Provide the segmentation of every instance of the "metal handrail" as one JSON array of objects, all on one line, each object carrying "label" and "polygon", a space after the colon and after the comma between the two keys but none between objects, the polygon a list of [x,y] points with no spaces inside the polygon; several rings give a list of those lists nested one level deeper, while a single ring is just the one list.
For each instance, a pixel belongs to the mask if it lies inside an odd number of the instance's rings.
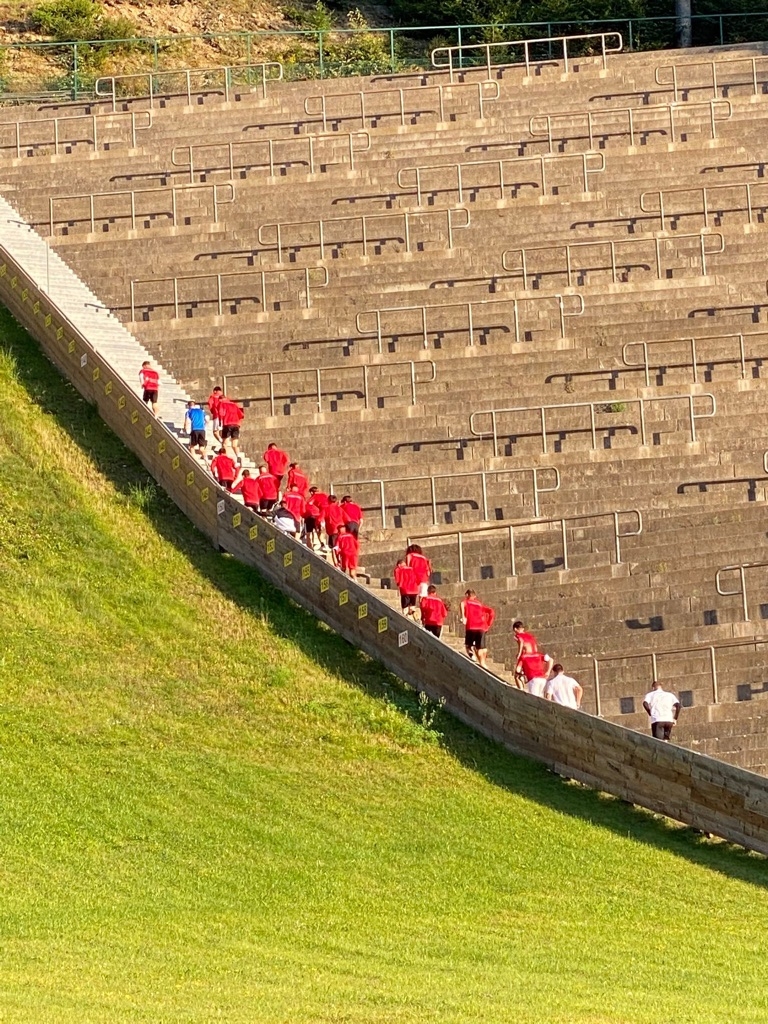
[{"label": "metal handrail", "polygon": [[[376,121],[385,116],[399,116],[401,128],[408,124],[408,119],[422,110],[406,110],[406,94],[416,94],[422,99],[431,90],[436,90],[438,123],[445,122],[445,99],[447,91],[459,89],[477,92],[478,116],[481,121],[485,116],[485,102],[499,100],[500,90],[497,82],[468,82],[452,84],[433,84],[420,86],[396,87],[389,89],[367,91],[363,89],[326,95],[325,93],[311,95],[305,98],[304,111],[307,116],[321,118],[324,132],[328,130],[328,121],[340,121],[359,117],[361,129],[377,127],[373,124],[367,124],[367,120]],[[328,116],[328,100],[348,99],[353,97],[359,101],[359,113]],[[397,111],[383,111],[379,109],[374,112],[366,109],[366,97],[372,97],[378,100],[389,94],[397,96],[399,102]],[[489,96],[486,92],[487,85],[491,85],[495,88]],[[316,105],[320,109],[310,109]]]},{"label": "metal handrail", "polygon": [[[363,257],[368,256],[368,249],[371,233],[370,225],[377,220],[391,220],[402,217],[403,225],[402,240],[407,253],[411,252],[411,241],[412,223],[415,218],[446,217],[447,249],[453,249],[453,230],[470,226],[470,211],[462,206],[440,210],[415,211],[411,210],[394,211],[383,213],[360,214],[321,219],[266,223],[259,226],[257,233],[258,245],[275,247],[277,251],[277,263],[283,263],[283,232],[290,227],[317,227],[317,235],[318,239],[316,243],[301,243],[298,247],[308,246],[319,247],[321,260],[325,259],[325,244],[336,244],[326,241],[326,235],[333,225],[346,223],[361,224],[361,238],[349,244],[363,244]],[[274,241],[265,240],[262,233],[267,230],[274,232]],[[464,223],[454,223],[454,217],[457,213],[464,214]]]},{"label": "metal handrail", "polygon": [[[431,65],[438,69],[447,68],[452,82],[454,71],[453,55],[458,53],[460,61],[464,53],[479,50],[484,52],[486,56],[485,64],[489,77],[494,67],[499,68],[517,66],[522,63],[526,66],[526,74],[530,74],[530,45],[563,43],[563,58],[565,74],[569,72],[568,42],[599,39],[601,44],[601,54],[603,69],[607,68],[607,55],[621,52],[623,48],[623,40],[620,32],[611,31],[607,32],[578,35],[553,36],[536,39],[522,39],[498,42],[478,43],[438,47],[431,51]],[[502,48],[523,47],[523,61],[495,64],[491,63],[491,49]],[[611,48],[605,42],[610,38],[618,41],[618,46]],[[444,53],[448,59],[441,63],[435,57]]]},{"label": "metal handrail", "polygon": [[[262,98],[267,96],[266,86],[269,70],[277,68],[278,72],[276,78],[270,78],[271,82],[283,80],[283,65],[275,60],[241,65],[230,65],[205,68],[142,72],[97,78],[94,87],[95,96],[111,100],[115,111],[118,99],[141,98],[149,98],[150,108],[154,107],[155,98],[167,95],[156,91],[154,82],[161,77],[183,76],[186,84],[185,94],[190,106],[194,92],[191,85],[192,76],[209,76],[215,73],[223,74],[224,101],[229,103],[233,72],[261,70]],[[141,80],[148,82],[147,94],[136,97],[126,97],[118,96],[117,83]],[[100,87],[105,84],[109,86],[109,91],[103,92]]]},{"label": "metal handrail", "polygon": [[[416,405],[417,386],[434,382],[436,378],[436,364],[433,360],[425,361],[401,360],[378,364],[367,364],[357,367],[346,365],[300,369],[269,371],[239,372],[234,374],[225,374],[222,378],[223,393],[228,394],[228,383],[237,378],[267,377],[269,389],[270,414],[273,418],[276,414],[275,391],[275,378],[281,376],[294,376],[304,373],[315,374],[317,402],[317,412],[323,412],[322,398],[324,393],[334,394],[338,392],[338,386],[332,388],[327,393],[322,390],[322,375],[331,372],[346,371],[357,369],[361,371],[363,384],[364,408],[369,409],[370,403],[369,374],[371,370],[387,370],[395,366],[408,366],[410,373],[410,383],[411,405]],[[431,369],[431,376],[422,380],[417,379],[417,366],[428,365]]]},{"label": "metal handrail", "polygon": [[[750,621],[748,609],[748,597],[746,581],[746,570],[751,569],[768,567],[768,561],[759,561],[723,566],[716,571],[715,578],[716,591],[721,596],[737,596],[741,598],[744,621]],[[731,573],[732,571],[738,574],[738,585],[736,590],[727,590],[722,588],[722,574]],[[767,454],[767,452],[764,456],[764,466]]]},{"label": "metal handrail", "polygon": [[[563,244],[505,250],[502,254],[502,267],[505,272],[522,274],[524,289],[528,290],[528,261],[530,254],[541,252],[552,252],[563,251],[565,258],[565,270],[546,271],[547,274],[567,274],[567,287],[573,287],[573,279],[572,252],[577,249],[607,247],[610,262],[608,267],[579,268],[575,273],[579,274],[593,270],[612,270],[612,283],[617,284],[616,246],[654,244],[657,279],[662,279],[661,243],[691,238],[699,240],[702,274],[706,276],[706,257],[724,253],[724,238],[720,232],[709,233],[705,231],[683,234],[676,234],[628,239],[587,241]],[[507,257],[514,254],[520,254],[520,267],[510,267],[507,262]],[[705,248],[707,238],[719,239],[719,248],[709,251]]]},{"label": "metal handrail", "polygon": [[[591,192],[589,175],[605,171],[605,157],[602,152],[573,154],[534,154],[504,158],[496,158],[431,165],[405,167],[399,168],[396,177],[398,187],[402,189],[415,190],[417,205],[422,206],[422,191],[432,191],[423,189],[422,176],[426,172],[449,171],[456,173],[456,190],[458,194],[458,204],[464,203],[464,179],[467,169],[484,166],[495,167],[498,171],[498,185],[468,186],[470,191],[478,187],[499,189],[499,198],[505,199],[505,190],[510,183],[505,179],[504,164],[518,165],[526,163],[537,163],[541,182],[541,195],[546,194],[547,186],[546,161],[580,160],[582,164],[583,184],[585,194]],[[413,174],[413,184],[403,183],[402,177],[406,174]],[[598,167],[589,167],[589,160],[599,160]]]},{"label": "metal handrail", "polygon": [[[64,145],[71,145],[74,140],[60,140],[60,125],[65,122],[78,121],[91,121],[93,139],[86,140],[93,145],[94,150],[98,150],[98,131],[97,124],[102,124],[106,118],[123,117],[130,118],[130,132],[131,148],[135,149],[137,144],[137,132],[152,128],[152,110],[143,111],[121,111],[99,114],[62,115],[50,118],[32,119],[3,123],[0,128],[10,127],[14,129],[16,155],[19,159],[22,155],[22,150],[31,146],[50,145],[50,143],[21,143],[21,127],[28,125],[52,125],[54,154],[59,156],[59,146]],[[137,115],[146,115],[147,123],[143,125],[137,124],[136,119]],[[0,149],[9,148],[0,145]]]},{"label": "metal handrail", "polygon": [[[636,117],[648,114],[654,116],[664,112],[668,113],[670,140],[675,142],[675,113],[684,108],[688,110],[697,106],[710,107],[710,125],[713,141],[717,136],[717,123],[732,118],[732,105],[728,100],[715,99],[690,103],[679,102],[639,107],[612,107],[600,110],[589,110],[561,113],[532,115],[529,120],[529,134],[534,137],[546,137],[550,155],[554,144],[552,122],[560,119],[570,122],[579,117],[586,118],[589,144],[589,149],[594,150],[594,134],[604,134],[595,131],[595,119],[602,117],[614,118],[619,114],[627,116],[627,130],[631,148],[635,146],[635,135],[644,131],[636,127]],[[727,113],[723,116],[718,116],[716,108],[719,104],[726,105]],[[540,131],[535,128],[536,122],[545,122],[545,131]]]},{"label": "metal handrail", "polygon": [[[752,189],[763,186],[766,182],[738,182],[727,184],[682,188],[643,191],[640,196],[640,207],[643,213],[658,214],[662,231],[666,230],[664,221],[668,218],[675,220],[681,217],[696,216],[702,216],[704,220],[704,228],[708,228],[713,194],[719,190],[732,190],[741,188],[745,189],[746,204],[745,208],[738,208],[739,212],[747,212],[747,223],[753,224],[753,216]],[[698,211],[684,211],[676,213],[668,213],[666,209],[666,202],[669,197],[682,194],[695,194],[701,197],[702,210]],[[645,202],[652,197],[656,197],[659,207],[658,211],[649,209]]]},{"label": "metal handrail", "polygon": [[[678,68],[690,68],[709,67],[712,72],[712,88],[714,97],[718,97],[717,68],[725,65],[737,63],[750,63],[752,73],[750,82],[753,96],[759,94],[757,75],[757,60],[765,59],[765,55],[754,57],[741,55],[737,57],[727,57],[716,60],[703,60],[680,64],[674,63],[657,66],[655,70],[655,83],[663,87],[672,86],[675,103],[679,101],[679,91],[687,92],[694,89],[699,90],[705,87],[700,85],[688,86],[681,90],[678,84]],[[671,82],[661,81],[660,74],[671,70]],[[745,82],[727,83],[730,86],[747,84]]]},{"label": "metal handrail", "polygon": [[[382,314],[415,312],[419,314],[422,346],[426,350],[429,346],[428,316],[430,312],[436,312],[448,309],[460,309],[466,311],[466,327],[470,346],[475,346],[475,308],[512,304],[513,310],[512,318],[515,344],[520,342],[519,300],[513,296],[499,299],[485,299],[463,302],[399,306],[360,311],[356,314],[355,323],[358,334],[364,337],[376,337],[379,353],[383,352]],[[522,301],[557,301],[558,307],[561,339],[565,337],[565,319],[582,315],[585,307],[583,297],[577,293],[565,296],[561,294],[543,296],[529,297]],[[374,318],[374,327],[367,330],[360,324],[360,319],[367,316]],[[579,304],[575,312],[567,312],[565,308],[565,300],[574,300]]]},{"label": "metal handrail", "polygon": [[[263,146],[266,150],[266,159],[263,165],[269,169],[268,177],[275,177],[275,168],[285,162],[276,158],[276,149],[285,146],[294,146],[298,143],[307,145],[306,161],[308,174],[316,174],[315,149],[317,142],[329,140],[346,142],[349,159],[350,170],[355,170],[355,155],[370,150],[370,134],[366,131],[358,130],[353,132],[304,135],[283,139],[272,139],[203,143],[174,147],[171,152],[171,162],[173,166],[189,170],[190,182],[194,182],[195,173],[208,173],[218,170],[228,171],[231,179],[235,177],[235,171],[239,169],[252,169],[255,165],[252,161],[246,160],[242,163],[235,162],[235,147]],[[195,155],[200,151],[212,149],[226,150],[228,159],[221,166],[212,168],[208,165],[195,167]],[[182,163],[177,156],[182,153],[188,154],[186,160]],[[362,139],[365,144],[357,148],[355,142]]]},{"label": "metal handrail", "polygon": [[[481,485],[483,520],[489,520],[489,514],[487,481],[489,477],[529,473],[532,477],[532,486],[534,513],[538,519],[540,512],[539,494],[558,491],[560,487],[560,473],[556,467],[524,467],[512,469],[473,471],[465,473],[436,474],[383,479],[377,478],[362,480],[341,481],[344,490],[366,486],[376,485],[379,490],[379,511],[382,522],[382,528],[387,528],[386,503],[386,487],[398,483],[417,484],[428,480],[430,489],[433,525],[438,526],[436,483],[441,480],[465,480],[476,477],[480,478]],[[552,487],[544,487],[539,484],[540,473],[554,473],[556,484]],[[334,493],[335,484],[332,480],[329,484],[329,493]]]},{"label": "metal handrail", "polygon": [[[563,403],[546,405],[480,410],[471,413],[469,423],[470,433],[474,436],[484,438],[490,433],[493,440],[494,456],[498,457],[498,415],[535,412],[539,416],[543,455],[548,453],[546,415],[548,411],[562,409],[588,409],[592,450],[597,449],[596,409],[602,408],[607,404],[603,401]],[[622,397],[621,404],[638,406],[641,445],[645,446],[647,442],[645,411],[647,405],[657,402],[683,401],[688,404],[690,423],[691,442],[696,443],[696,420],[714,417],[717,408],[715,396],[711,393],[702,393],[697,395],[653,396],[645,398]],[[491,431],[476,430],[474,417],[491,416]],[[695,413],[694,404],[697,398],[708,398],[711,405],[710,411],[705,413]]]},{"label": "metal handrail", "polygon": [[[629,509],[605,512],[544,519],[523,520],[506,526],[478,528],[473,530],[461,530],[435,535],[418,535],[414,537],[408,536],[408,544],[416,540],[438,543],[447,538],[456,536],[459,571],[459,582],[465,582],[464,545],[467,538],[503,531],[508,534],[510,549],[510,576],[517,577],[517,566],[515,540],[515,531],[527,527],[537,527],[559,524],[563,557],[563,571],[569,570],[567,530],[570,524],[583,521],[611,517],[614,529],[614,552],[617,565],[622,563],[621,540],[629,537],[642,535],[643,523],[642,513],[636,509]],[[622,534],[619,516],[632,515],[636,518],[637,528]]]},{"label": "metal handrail", "polygon": [[[741,369],[742,380],[747,378],[745,338],[766,336],[768,332],[754,332],[747,334],[740,332],[736,332],[720,335],[710,335],[704,338],[689,337],[651,341],[633,341],[625,343],[622,347],[622,358],[625,366],[632,368],[644,368],[646,386],[651,386],[650,374],[649,349],[659,346],[666,346],[678,344],[689,344],[691,353],[691,366],[693,373],[693,383],[699,383],[698,367],[699,363],[697,348],[698,344],[714,341],[737,340],[739,352],[738,359]],[[643,362],[632,362],[628,356],[628,352],[634,346],[641,346],[643,354]]]},{"label": "metal handrail", "polygon": [[[49,197],[49,235],[54,236],[54,202],[89,200],[89,216],[92,234],[95,230],[95,200],[103,198],[113,198],[126,195],[130,200],[130,210],[131,228],[136,230],[136,197],[140,195],[170,194],[172,221],[174,227],[178,226],[177,221],[177,193],[193,189],[212,189],[213,222],[218,223],[218,210],[221,205],[233,203],[235,196],[234,183],[196,183],[176,186],[165,186],[153,188],[122,190]],[[218,192],[220,188],[230,189],[229,198],[221,199]]]},{"label": "metal handrail", "polygon": [[600,672],[600,665],[618,661],[635,661],[650,660],[651,675],[646,686],[658,681],[658,659],[666,656],[709,654],[710,674],[712,686],[712,704],[719,704],[719,682],[717,666],[717,652],[734,648],[763,645],[768,643],[768,638],[763,639],[754,637],[749,639],[727,640],[712,644],[675,648],[659,651],[636,652],[592,657],[596,695],[596,715],[602,716],[602,702]]},{"label": "metal handrail", "polygon": [[[246,276],[257,279],[260,283],[261,306],[265,311],[267,303],[267,293],[266,280],[267,274],[283,274],[295,273],[302,274],[304,278],[304,296],[307,310],[312,307],[310,284],[310,275],[314,272],[320,272],[323,276],[322,282],[313,286],[323,288],[329,284],[329,274],[327,268],[322,266],[300,268],[271,270],[238,271],[223,273],[184,275],[143,279],[132,279],[130,283],[130,296],[131,322],[135,322],[135,290],[137,285],[156,284],[171,284],[173,293],[172,303],[174,310],[173,319],[178,319],[180,306],[179,293],[179,285],[187,281],[202,280],[215,281],[217,286],[216,293],[217,315],[223,315],[224,301],[222,283],[229,278],[240,278]],[[157,301],[150,304],[156,306]],[[199,298],[193,301],[200,302]]]}]

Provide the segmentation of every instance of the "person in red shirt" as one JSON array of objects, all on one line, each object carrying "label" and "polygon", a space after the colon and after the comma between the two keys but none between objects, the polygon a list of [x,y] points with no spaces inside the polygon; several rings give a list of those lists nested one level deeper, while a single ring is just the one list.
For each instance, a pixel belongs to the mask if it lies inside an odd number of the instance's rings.
[{"label": "person in red shirt", "polygon": [[357,536],[347,530],[345,526],[340,524],[333,549],[335,561],[339,568],[353,579],[355,579],[358,565],[359,547]]},{"label": "person in red shirt", "polygon": [[359,530],[363,517],[363,512],[361,507],[357,503],[353,502],[350,495],[344,495],[341,500],[341,507],[344,513],[344,521],[348,531],[357,536],[359,535]]},{"label": "person in red shirt", "polygon": [[215,386],[210,395],[207,403],[212,419],[212,429],[214,438],[220,442],[222,441],[221,431],[222,425],[219,407],[223,394],[221,386]]},{"label": "person in red shirt", "polygon": [[259,468],[259,476],[256,478],[259,486],[259,511],[263,514],[269,512],[274,506],[278,498],[279,488],[277,479],[271,474],[267,466],[262,464]]},{"label": "person in red shirt", "polygon": [[146,360],[142,364],[139,374],[139,379],[143,392],[143,402],[150,404],[154,415],[157,416],[158,410],[159,374],[157,370],[153,368],[150,361]]},{"label": "person in red shirt", "polygon": [[289,490],[292,486],[297,486],[304,498],[306,498],[309,490],[309,479],[296,462],[291,462],[289,468],[288,473],[287,486]]},{"label": "person in red shirt", "polygon": [[418,580],[412,567],[408,566],[405,559],[399,559],[394,570],[394,578],[400,592],[401,608],[407,617],[415,617],[418,589]]},{"label": "person in red shirt", "polygon": [[429,582],[432,574],[432,569],[430,561],[422,552],[421,547],[417,544],[412,544],[408,546],[406,553],[406,562],[415,572],[419,585],[418,594],[420,598],[427,595]]},{"label": "person in red shirt", "polygon": [[321,546],[321,540],[320,533],[323,523],[325,503],[322,499],[327,499],[326,495],[320,493],[316,487],[312,487],[306,500],[304,520],[304,540],[306,545],[314,549]]},{"label": "person in red shirt", "polygon": [[217,456],[211,461],[211,470],[216,480],[228,490],[231,490],[237,474],[236,464],[228,454],[226,448],[222,447]]},{"label": "person in red shirt", "polygon": [[293,484],[283,496],[283,504],[289,510],[296,520],[299,527],[304,518],[306,509],[306,502],[298,486]]},{"label": "person in red shirt", "polygon": [[420,599],[421,623],[427,631],[440,639],[443,625],[447,617],[449,608],[437,594],[437,587],[429,584],[427,594]]},{"label": "person in red shirt", "polygon": [[241,477],[231,488],[232,493],[242,493],[244,504],[255,512],[259,511],[260,504],[261,490],[258,479],[251,476],[250,471],[246,469],[242,471]]},{"label": "person in red shirt", "polygon": [[492,625],[495,617],[495,611],[482,603],[478,598],[474,590],[470,589],[465,592],[465,596],[461,603],[461,613],[462,621],[465,627],[465,647],[467,655],[471,660],[476,660],[481,667],[485,667],[487,656],[487,650],[485,640],[485,635]]},{"label": "person in red shirt", "polygon": [[526,631],[522,621],[518,620],[513,623],[513,633],[518,645],[517,656],[515,667],[515,675],[518,685],[522,688],[528,679],[528,675],[525,669],[525,659],[538,653],[538,642],[534,635]]},{"label": "person in red shirt", "polygon": [[[525,678],[525,688],[528,692],[543,698],[546,684],[554,660],[547,654],[539,652],[524,656],[522,663],[522,672]],[[516,674],[516,682],[519,688],[523,688]]]},{"label": "person in red shirt", "polygon": [[264,461],[267,465],[271,474],[278,479],[278,486],[282,488],[282,479],[289,465],[289,455],[284,451],[279,449],[274,442],[270,442],[263,454]]},{"label": "person in red shirt", "polygon": [[344,524],[344,513],[338,500],[335,495],[329,495],[328,503],[325,509],[324,514],[327,542],[328,547],[333,549],[340,526]]},{"label": "person in red shirt", "polygon": [[243,409],[234,401],[222,396],[219,402],[218,407],[222,425],[221,434],[224,443],[230,442],[235,457],[239,456],[239,447],[240,425],[244,417]]}]

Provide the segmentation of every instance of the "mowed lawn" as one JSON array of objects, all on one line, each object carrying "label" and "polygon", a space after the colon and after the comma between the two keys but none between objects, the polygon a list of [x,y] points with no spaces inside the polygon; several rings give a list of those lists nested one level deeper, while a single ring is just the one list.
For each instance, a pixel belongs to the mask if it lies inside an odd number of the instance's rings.
[{"label": "mowed lawn", "polygon": [[444,715],[427,729],[414,693],[266,586],[254,572],[213,551],[154,487],[137,464],[3,312],[0,316],[0,608],[0,1021],[11,1024],[160,1022],[450,1024],[764,1023],[768,1018],[768,862],[562,780],[491,745]]}]

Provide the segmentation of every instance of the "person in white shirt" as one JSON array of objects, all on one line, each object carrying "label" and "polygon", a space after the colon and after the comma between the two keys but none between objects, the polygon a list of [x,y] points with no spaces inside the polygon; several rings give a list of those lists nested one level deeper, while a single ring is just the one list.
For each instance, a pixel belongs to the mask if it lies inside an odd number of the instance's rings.
[{"label": "person in white shirt", "polygon": [[544,689],[544,697],[556,703],[579,710],[583,694],[583,690],[579,683],[572,677],[565,675],[563,666],[557,662],[552,668],[552,676],[548,681]]},{"label": "person in white shirt", "polygon": [[652,735],[658,739],[669,742],[671,731],[678,718],[681,706],[678,698],[674,693],[664,690],[661,681],[655,680],[653,684],[653,689],[645,695],[643,706],[650,718]]}]

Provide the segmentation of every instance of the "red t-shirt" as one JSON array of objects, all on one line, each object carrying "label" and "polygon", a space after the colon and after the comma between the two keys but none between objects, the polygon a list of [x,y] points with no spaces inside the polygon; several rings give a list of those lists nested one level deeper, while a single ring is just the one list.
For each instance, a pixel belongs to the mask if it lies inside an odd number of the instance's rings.
[{"label": "red t-shirt", "polygon": [[534,654],[538,653],[538,646],[537,641],[534,635],[526,632],[521,631],[516,634],[517,639],[522,645],[520,649],[520,656]]},{"label": "red t-shirt", "polygon": [[309,481],[305,474],[297,468],[289,470],[287,483],[289,489],[293,486],[298,486],[301,495],[306,498],[309,487]]},{"label": "red t-shirt", "polygon": [[495,612],[490,607],[483,605],[478,599],[465,599],[463,603],[463,616],[465,620],[466,628],[470,630],[478,630],[484,632],[491,628],[495,617]]},{"label": "red t-shirt", "polygon": [[212,460],[211,469],[215,477],[222,482],[234,480],[236,475],[236,466],[233,460],[227,455],[223,454],[219,454]]},{"label": "red t-shirt", "polygon": [[322,511],[328,506],[328,494],[318,490],[311,496],[310,500]]},{"label": "red t-shirt", "polygon": [[359,549],[359,545],[356,537],[351,534],[345,533],[339,535],[336,541],[335,548],[347,566],[355,567],[356,566]]},{"label": "red t-shirt", "polygon": [[289,492],[284,494],[283,499],[283,503],[286,507],[296,519],[304,518],[306,506],[303,496],[297,492]]},{"label": "red t-shirt", "polygon": [[140,371],[140,381],[144,390],[158,390],[159,386],[159,374],[157,370],[149,368],[142,368]]},{"label": "red t-shirt", "polygon": [[356,503],[351,501],[340,504],[344,514],[344,522],[354,522],[358,524],[362,523],[363,513],[361,507]]},{"label": "red t-shirt", "polygon": [[421,618],[423,624],[433,626],[442,626],[447,618],[448,611],[443,601],[437,596],[428,596],[422,598],[420,602]]},{"label": "red t-shirt", "polygon": [[241,492],[245,503],[251,505],[258,505],[261,495],[261,490],[258,478],[250,477],[243,477],[232,489],[234,493]]},{"label": "red t-shirt", "polygon": [[327,531],[332,534],[337,533],[339,526],[345,524],[344,512],[340,505],[334,502],[327,505],[324,513]]},{"label": "red t-shirt", "polygon": [[309,517],[314,519],[320,523],[323,519],[323,509],[312,499],[307,501],[305,508],[305,517]]},{"label": "red t-shirt", "polygon": [[522,656],[521,661],[521,668],[527,680],[544,677],[548,674],[548,662],[542,653],[536,653]]},{"label": "red t-shirt", "polygon": [[233,427],[238,426],[244,417],[243,410],[234,402],[223,397],[218,404],[218,417],[221,421],[223,426]]},{"label": "red t-shirt", "polygon": [[277,479],[270,473],[261,474],[257,477],[262,498],[266,500],[276,500],[278,495],[279,488]]},{"label": "red t-shirt", "polygon": [[213,417],[217,419],[220,419],[219,407],[223,397],[222,393],[213,393],[212,391],[207,403]]},{"label": "red t-shirt", "polygon": [[431,564],[428,558],[422,554],[416,553],[409,553],[407,556],[407,562],[413,569],[416,574],[419,584],[429,582],[432,572]]},{"label": "red t-shirt", "polygon": [[414,595],[418,593],[419,582],[412,567],[405,565],[397,565],[394,571],[394,578],[401,593],[408,595]]},{"label": "red t-shirt", "polygon": [[287,453],[277,448],[272,449],[267,449],[263,454],[263,458],[269,469],[272,474],[277,477],[282,477],[288,467],[290,460]]}]

